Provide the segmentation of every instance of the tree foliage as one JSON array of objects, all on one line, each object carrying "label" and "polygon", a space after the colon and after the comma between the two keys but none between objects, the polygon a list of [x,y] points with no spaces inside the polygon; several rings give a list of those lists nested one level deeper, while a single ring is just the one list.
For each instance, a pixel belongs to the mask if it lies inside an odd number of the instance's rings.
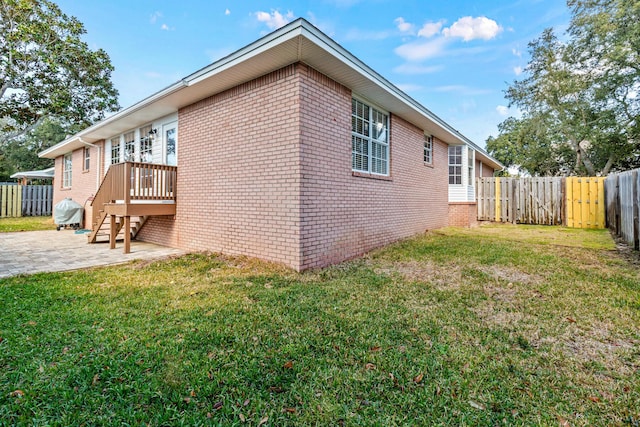
[{"label": "tree foliage", "polygon": [[0,181],[7,181],[12,174],[21,171],[40,170],[53,166],[53,161],[49,159],[38,158],[37,153],[48,148],[65,139],[66,135],[72,130],[58,122],[50,119],[45,119],[39,126],[22,137],[13,139],[0,145]]},{"label": "tree foliage", "polygon": [[55,4],[47,0],[0,0],[0,131],[5,142],[24,135],[35,128],[47,118],[75,125],[88,125],[104,117],[105,113],[118,110],[117,93],[110,80],[113,67],[107,54],[101,49],[93,51],[80,38],[85,32],[84,26],[76,18],[65,15]]},{"label": "tree foliage", "polygon": [[540,37],[529,44],[531,58],[524,78],[513,83],[505,93],[511,104],[518,107],[522,113],[522,118],[509,118],[499,126],[500,136],[487,140],[487,150],[508,166],[516,165],[533,175],[596,175],[640,166],[640,126],[638,122],[640,81],[640,2],[629,0],[569,0],[572,16],[566,42],[561,42],[551,29],[545,30]]}]

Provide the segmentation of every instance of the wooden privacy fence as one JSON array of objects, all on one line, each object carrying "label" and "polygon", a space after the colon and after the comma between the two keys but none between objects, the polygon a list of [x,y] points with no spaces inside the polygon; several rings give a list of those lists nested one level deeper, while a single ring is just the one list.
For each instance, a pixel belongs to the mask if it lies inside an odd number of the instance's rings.
[{"label": "wooden privacy fence", "polygon": [[605,187],[606,206],[607,214],[607,225],[614,233],[620,237],[636,250],[640,249],[640,221],[639,216],[640,194],[640,169],[610,175],[607,179]]},{"label": "wooden privacy fence", "polygon": [[605,228],[605,222],[603,178],[581,177],[536,177],[532,178],[478,178],[477,183],[477,204],[479,220],[528,224],[561,225],[577,228]]},{"label": "wooden privacy fence", "polygon": [[42,216],[48,216],[52,214],[53,193],[53,189],[52,185],[0,185],[0,217]]}]

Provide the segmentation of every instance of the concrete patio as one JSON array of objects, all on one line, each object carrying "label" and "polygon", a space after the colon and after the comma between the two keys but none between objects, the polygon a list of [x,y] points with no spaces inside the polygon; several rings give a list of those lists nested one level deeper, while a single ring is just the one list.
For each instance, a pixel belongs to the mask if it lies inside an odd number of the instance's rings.
[{"label": "concrete patio", "polygon": [[117,248],[110,251],[108,243],[87,244],[87,234],[77,234],[72,230],[48,230],[41,231],[6,233],[0,233],[0,278],[9,277],[21,274],[31,274],[41,272],[53,272],[73,270],[91,267],[118,264],[140,259],[149,260],[162,258],[167,256],[184,254],[184,251],[148,243],[135,241],[131,241],[131,253],[123,254],[122,242],[118,242]]}]

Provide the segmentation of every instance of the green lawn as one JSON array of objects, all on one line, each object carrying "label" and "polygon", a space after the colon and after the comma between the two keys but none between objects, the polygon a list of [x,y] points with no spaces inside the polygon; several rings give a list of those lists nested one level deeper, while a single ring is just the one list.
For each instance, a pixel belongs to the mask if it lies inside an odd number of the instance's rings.
[{"label": "green lawn", "polygon": [[58,274],[42,274],[0,280],[0,425],[269,425],[528,425],[638,425],[640,418],[640,277],[638,266],[618,255],[608,232],[544,227],[490,226],[471,229],[447,229],[428,233],[335,267],[301,274],[251,259],[199,254],[161,261]]},{"label": "green lawn", "polygon": [[32,231],[48,230],[55,229],[56,227],[51,216],[39,216],[37,217],[29,217],[7,218],[0,218],[0,233],[5,232]]}]

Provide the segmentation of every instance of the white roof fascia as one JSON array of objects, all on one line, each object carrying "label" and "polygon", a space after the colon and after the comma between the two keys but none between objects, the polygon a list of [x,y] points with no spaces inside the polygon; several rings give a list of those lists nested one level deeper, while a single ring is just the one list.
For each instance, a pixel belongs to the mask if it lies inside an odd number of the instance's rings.
[{"label": "white roof fascia", "polygon": [[[86,135],[97,129],[107,125],[141,109],[175,92],[186,86],[185,80],[180,80],[172,85],[154,94],[131,106],[116,113],[111,116],[88,127],[74,135],[43,151],[38,154],[39,157],[47,157],[54,152],[57,153],[55,157],[73,150],[64,148],[74,142],[79,142],[85,146],[88,142],[81,139]],[[60,150],[65,150],[64,152]]]}]

